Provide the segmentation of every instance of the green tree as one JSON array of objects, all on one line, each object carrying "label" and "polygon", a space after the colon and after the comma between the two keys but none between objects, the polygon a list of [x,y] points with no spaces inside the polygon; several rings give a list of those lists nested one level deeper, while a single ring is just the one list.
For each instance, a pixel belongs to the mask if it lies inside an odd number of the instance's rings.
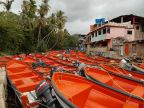
[{"label": "green tree", "polygon": [[2,15],[6,13],[1,13],[0,16],[0,38],[1,36],[0,42],[1,50],[5,52],[14,52],[12,53],[20,52],[21,50],[21,46],[25,38],[22,30],[21,27],[18,22],[18,17],[20,17],[15,14],[11,13],[7,13],[7,16]]},{"label": "green tree", "polygon": [[30,1],[24,0],[22,6],[21,4],[22,11],[20,15],[20,23],[23,29],[25,37],[26,37],[25,42],[24,40],[22,49],[27,52],[30,52],[35,50],[35,43],[36,45],[35,39],[34,30],[37,24],[37,18],[36,14],[37,10],[37,6],[35,0],[28,0]]},{"label": "green tree", "polygon": [[55,13],[52,13],[49,17],[48,15],[50,8],[49,4],[49,0],[42,0],[42,4],[39,6],[36,5],[36,1],[34,0],[23,0],[21,7],[22,12],[18,15],[14,14],[15,13],[10,12],[11,6],[14,0],[8,0],[5,2],[0,2],[0,3],[4,5],[7,11],[5,12],[1,12],[0,15],[0,35],[1,39],[0,42],[1,50],[7,52],[7,51],[16,53],[17,52],[28,52],[41,51],[45,51],[55,49],[67,49],[68,47],[72,47],[76,43],[76,39],[71,36],[65,28],[65,26],[67,18],[64,13],[64,12],[60,10]]},{"label": "green tree", "polygon": [[41,5],[39,10],[38,8],[38,13],[40,16],[38,20],[38,27],[37,25],[38,30],[37,43],[37,49],[41,49],[42,47],[42,50],[44,46],[46,49],[47,44],[46,46],[45,43],[46,45],[45,40],[47,40],[47,36],[48,37],[46,33],[46,35],[42,35],[42,28],[43,28],[47,25],[47,21],[46,18],[45,18],[48,13],[50,9],[50,7],[48,3],[49,0],[43,0],[42,4]]}]

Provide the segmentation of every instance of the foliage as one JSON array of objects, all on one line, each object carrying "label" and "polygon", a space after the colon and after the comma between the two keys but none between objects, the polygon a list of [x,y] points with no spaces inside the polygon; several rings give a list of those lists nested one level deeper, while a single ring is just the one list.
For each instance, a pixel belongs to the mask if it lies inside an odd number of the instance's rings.
[{"label": "foliage", "polygon": [[21,28],[21,27],[18,22],[18,16],[12,13],[7,13],[7,16],[5,16],[5,13],[1,13],[0,16],[0,39],[1,37],[0,42],[1,50],[4,51],[13,51],[14,53],[18,51],[20,52],[22,50],[20,49],[23,42],[25,38],[25,37]]},{"label": "foliage", "polygon": [[0,12],[0,47],[1,45],[0,50],[4,52],[8,52],[12,53],[23,52],[28,53],[38,51],[46,51],[55,49],[59,50],[62,49],[66,49],[70,47],[75,47],[77,42],[77,38],[70,36],[70,35],[66,29],[65,28],[64,29],[67,18],[64,14],[64,12],[60,10],[55,13],[52,13],[49,17],[48,15],[50,8],[49,4],[49,0],[42,0],[42,4],[39,6],[36,5],[36,1],[34,0],[24,0],[22,5],[21,6],[22,12],[18,15],[11,12],[10,13],[11,6],[14,0],[8,0],[6,3],[0,2],[0,4],[3,4],[5,6],[6,12]]}]

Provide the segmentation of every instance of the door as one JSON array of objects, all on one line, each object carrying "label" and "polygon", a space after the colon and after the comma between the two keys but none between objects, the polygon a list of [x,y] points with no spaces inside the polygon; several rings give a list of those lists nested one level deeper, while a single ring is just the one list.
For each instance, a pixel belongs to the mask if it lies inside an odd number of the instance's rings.
[{"label": "door", "polygon": [[125,45],[125,54],[128,55],[129,53],[129,44],[127,42]]}]

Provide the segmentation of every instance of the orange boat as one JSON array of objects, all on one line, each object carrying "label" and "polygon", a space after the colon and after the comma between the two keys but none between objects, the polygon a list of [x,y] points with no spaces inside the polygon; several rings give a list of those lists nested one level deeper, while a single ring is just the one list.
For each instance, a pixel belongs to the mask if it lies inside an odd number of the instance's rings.
[{"label": "orange boat", "polygon": [[60,59],[59,57],[54,56],[50,56],[47,58],[49,58],[63,64],[66,65],[72,66],[72,63],[69,61]]},{"label": "orange boat", "polygon": [[137,100],[139,99],[131,98],[123,94],[101,86],[101,85],[93,83],[94,82],[89,81],[82,77],[70,74],[62,73],[55,73],[52,78],[52,85],[56,96],[61,105],[65,108],[143,108],[144,106],[144,105],[143,101]]},{"label": "orange boat", "polygon": [[106,64],[101,64],[100,66],[104,69],[112,74],[118,75],[123,77],[132,79],[136,81],[139,81],[137,80],[141,81],[142,80],[143,82],[144,78],[144,74],[139,74],[132,71],[128,71],[121,68],[117,66],[110,65]]},{"label": "orange boat", "polygon": [[140,74],[144,74],[144,64],[132,64],[133,69],[138,73]]},{"label": "orange boat", "polygon": [[81,63],[84,63],[90,65],[97,65],[97,63],[95,62],[90,61],[83,59],[78,58],[80,57],[70,56],[69,59],[73,61],[77,60]]},{"label": "orange boat", "polygon": [[98,60],[106,62],[109,62],[110,60],[104,57],[100,56],[94,56],[91,58]]},{"label": "orange boat", "polygon": [[39,66],[34,69],[34,70],[41,74],[45,76],[50,75],[51,68],[49,67],[41,67]]},{"label": "orange boat", "polygon": [[6,67],[7,75],[11,85],[20,101],[23,106],[23,107],[28,108],[32,108],[30,107],[35,106],[39,103],[31,102],[30,102],[28,98],[29,92],[33,92],[35,89],[35,88],[44,78],[31,69],[28,65],[21,61],[15,60],[13,60],[8,62]]},{"label": "orange boat", "polygon": [[50,66],[55,66],[53,67],[60,66],[62,65],[58,63],[53,60],[50,59],[46,57],[43,57],[41,60],[45,63]]},{"label": "orange boat", "polygon": [[24,62],[30,65],[33,65],[31,64],[36,62],[36,60],[34,58],[30,57],[25,57],[23,60]]},{"label": "orange boat", "polygon": [[130,80],[120,77],[113,75],[111,75],[106,71],[95,68],[90,67],[86,66],[88,67],[84,67],[84,71],[87,78],[91,80],[98,81],[96,82],[101,83],[105,86],[111,88],[111,89],[116,91],[119,92],[124,93],[124,94],[134,98],[136,98],[140,99],[144,101],[144,88],[143,84],[137,83],[139,82],[133,82],[135,81]]},{"label": "orange boat", "polygon": [[97,64],[103,61],[96,60],[95,58],[95,60],[87,56],[80,56],[80,59],[86,60],[94,63],[94,64],[98,63]]},{"label": "orange boat", "polygon": [[4,57],[0,57],[0,67],[2,67],[6,65],[8,61],[9,62],[12,58],[7,56],[2,56]]},{"label": "orange boat", "polygon": [[144,69],[144,64],[142,63],[140,64],[133,64],[135,65],[143,69]]},{"label": "orange boat", "polygon": [[[59,66],[63,68],[63,70],[72,72],[72,73],[75,73],[77,71],[77,68],[73,66],[71,62],[68,61],[62,60],[61,59],[51,56],[47,58],[47,61],[49,59],[53,60],[53,64],[59,64],[57,66]],[[53,66],[55,67],[54,65]],[[43,60],[43,59],[42,60]],[[52,65],[51,65],[52,66]]]}]

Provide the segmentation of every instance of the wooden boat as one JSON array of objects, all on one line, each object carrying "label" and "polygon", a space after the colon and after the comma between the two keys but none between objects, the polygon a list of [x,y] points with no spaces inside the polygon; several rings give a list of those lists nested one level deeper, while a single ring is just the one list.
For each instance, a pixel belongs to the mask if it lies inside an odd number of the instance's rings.
[{"label": "wooden boat", "polygon": [[143,74],[139,74],[132,71],[128,71],[121,68],[120,67],[107,64],[101,64],[100,66],[107,71],[116,75],[120,75],[124,77],[127,77],[128,79],[128,77],[132,79],[133,77],[133,79],[142,80],[143,82],[144,78],[144,75]]},{"label": "wooden boat", "polygon": [[52,81],[51,81],[54,91],[55,94],[61,105],[65,108],[104,108],[143,108],[144,106],[143,101],[133,98],[131,98],[123,94],[112,90],[102,86],[98,84],[92,83],[94,82],[89,81],[82,77],[70,74],[62,73],[55,73],[52,78]]},{"label": "wooden boat", "polygon": [[131,80],[129,80],[124,78],[109,74],[107,71],[101,70],[96,68],[90,67],[86,66],[88,67],[84,67],[84,71],[86,76],[88,79],[98,81],[96,82],[101,83],[105,86],[107,86],[113,90],[117,91],[118,92],[124,93],[126,95],[130,96],[134,98],[139,98],[144,101],[144,88],[143,84],[137,83],[139,82],[135,82]]},{"label": "wooden boat", "polygon": [[29,92],[33,92],[34,91],[36,86],[43,80],[43,77],[38,74],[29,67],[28,65],[21,61],[15,60],[13,60],[8,62],[6,68],[8,79],[17,96],[19,100],[23,106],[23,107],[27,108],[31,108],[32,106],[36,106],[39,104],[35,102],[30,102],[28,97],[29,93]]}]

